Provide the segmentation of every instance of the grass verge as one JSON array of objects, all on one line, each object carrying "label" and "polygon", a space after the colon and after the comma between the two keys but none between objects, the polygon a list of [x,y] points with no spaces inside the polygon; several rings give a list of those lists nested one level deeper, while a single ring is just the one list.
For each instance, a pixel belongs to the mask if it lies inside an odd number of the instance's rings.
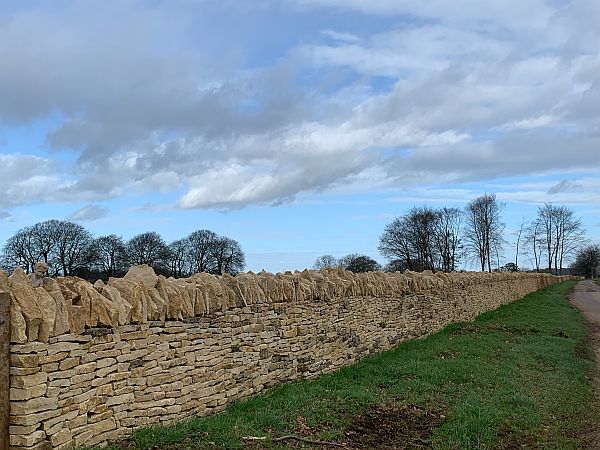
[{"label": "grass verge", "polygon": [[[582,430],[589,421],[597,419],[593,381],[595,362],[583,317],[564,298],[574,282],[567,282],[547,288],[496,310],[480,315],[475,321],[451,325],[439,333],[423,339],[406,342],[395,349],[367,359],[316,380],[283,385],[257,397],[233,405],[222,413],[211,417],[195,418],[166,427],[151,427],[136,431],[130,440],[110,447],[114,449],[200,449],[215,448],[238,449],[326,448],[315,441],[326,441],[352,448],[500,449],[521,448],[575,449],[579,447]],[[253,440],[243,439],[250,436],[263,439]],[[285,437],[290,435],[302,438],[298,440]]]}]

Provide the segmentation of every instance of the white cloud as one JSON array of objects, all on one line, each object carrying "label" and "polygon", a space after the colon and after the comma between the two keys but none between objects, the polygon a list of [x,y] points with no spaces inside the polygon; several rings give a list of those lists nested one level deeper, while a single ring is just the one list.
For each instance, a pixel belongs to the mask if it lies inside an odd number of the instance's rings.
[{"label": "white cloud", "polygon": [[108,208],[101,205],[89,204],[79,209],[69,216],[69,220],[78,221],[92,221],[100,219],[107,216],[109,211]]},{"label": "white cloud", "polygon": [[361,38],[354,34],[350,33],[334,31],[335,30],[322,30],[322,33],[327,36],[328,36],[334,40],[338,41],[354,43],[361,41]]},{"label": "white cloud", "polygon": [[504,125],[501,127],[509,130],[514,129],[516,130],[523,129],[525,130],[530,129],[545,127],[552,124],[556,122],[557,119],[550,115],[546,114],[537,117],[533,117],[511,122]]},{"label": "white cloud", "polygon": [[[460,1],[330,0],[272,0],[261,3],[258,22],[269,20],[280,2],[297,7],[285,10],[290,19],[296,13],[323,17],[309,33],[291,22],[264,41],[283,43],[270,55],[254,42],[245,42],[237,56],[212,59],[207,46],[226,54],[236,43],[234,37],[219,43],[217,38],[196,46],[198,32],[220,33],[220,22],[206,29],[199,27],[203,8],[216,18],[244,2],[156,2],[153,7],[140,3],[106,2],[95,4],[91,11],[67,0],[58,13],[51,7],[5,14],[5,26],[0,29],[0,50],[7,69],[0,72],[0,123],[27,126],[35,118],[59,117],[57,126],[47,136],[48,146],[75,154],[76,163],[54,163],[55,155],[0,155],[0,208],[46,201],[74,201],[97,202],[133,192],[181,193],[178,207],[223,209],[290,201],[304,192],[351,192],[456,182],[487,181],[510,174],[545,173],[561,174],[584,168],[598,169],[598,119],[600,48],[596,24],[600,14],[595,2],[579,0],[563,5],[540,0],[495,2]],[[342,26],[330,8],[341,9],[362,25]]]}]

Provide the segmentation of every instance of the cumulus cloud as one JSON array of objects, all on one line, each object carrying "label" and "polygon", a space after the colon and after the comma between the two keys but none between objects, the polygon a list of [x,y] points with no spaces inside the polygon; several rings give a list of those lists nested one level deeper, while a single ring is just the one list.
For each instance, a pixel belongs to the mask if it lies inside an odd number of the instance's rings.
[{"label": "cumulus cloud", "polygon": [[[0,208],[47,201],[80,201],[93,203],[78,212],[84,219],[98,213],[97,203],[130,192],[176,193],[178,208],[228,208],[293,201],[300,193],[425,185],[493,179],[513,174],[554,173],[600,168],[596,156],[600,141],[597,127],[600,75],[600,47],[596,32],[600,9],[593,0],[558,2],[509,0],[492,4],[470,0],[425,2],[414,0],[267,0],[248,17],[248,30],[219,22],[225,13],[240,14],[245,2],[233,0],[225,2],[102,2],[83,8],[78,2],[64,1],[58,9],[51,6],[1,12],[0,49],[6,70],[0,71],[0,124],[26,126],[38,118],[51,122],[45,144],[56,152],[38,156],[13,153],[0,155]],[[340,9],[361,26],[341,27],[334,19]],[[288,20],[282,30],[261,26],[271,20]],[[56,164],[57,156],[67,151],[75,162]],[[269,35],[261,41],[254,30],[260,27]],[[296,15],[302,15],[304,28],[297,26]],[[574,189],[566,184],[555,189]]]},{"label": "cumulus cloud", "polygon": [[54,163],[48,159],[32,155],[14,154],[0,154],[0,208],[9,208],[30,203],[39,203],[47,201],[52,198],[57,187],[64,186],[64,182],[56,175],[56,168]]}]

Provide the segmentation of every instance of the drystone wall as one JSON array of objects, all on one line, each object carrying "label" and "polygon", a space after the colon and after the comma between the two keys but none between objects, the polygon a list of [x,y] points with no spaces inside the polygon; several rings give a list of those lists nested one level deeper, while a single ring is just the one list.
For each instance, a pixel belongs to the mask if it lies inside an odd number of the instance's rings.
[{"label": "drystone wall", "polygon": [[569,278],[540,274],[380,273],[354,274],[341,270],[308,271],[273,275],[265,273],[218,277],[200,273],[184,280],[157,276],[148,266],[136,266],[122,279],[111,278],[107,284],[98,282],[93,285],[76,277],[45,279],[42,287],[34,288],[26,274],[18,268],[9,278],[0,270],[0,290],[11,291],[10,444],[13,449],[67,448],[97,445],[129,436],[135,427],[168,422],[222,410],[229,402],[250,396],[279,383],[301,377],[310,378],[345,366],[368,354],[388,349],[404,340],[433,333],[451,322],[470,320],[480,314],[546,286]]}]

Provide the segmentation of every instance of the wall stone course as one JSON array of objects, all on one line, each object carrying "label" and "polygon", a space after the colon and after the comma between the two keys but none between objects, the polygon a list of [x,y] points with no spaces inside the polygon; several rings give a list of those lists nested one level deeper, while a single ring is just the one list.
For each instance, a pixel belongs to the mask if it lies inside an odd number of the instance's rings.
[{"label": "wall stone course", "polygon": [[306,271],[273,275],[264,273],[217,277],[202,273],[178,280],[154,275],[148,267],[137,267],[124,278],[92,285],[73,276],[45,282],[43,288],[32,289],[25,274],[17,271],[8,279],[11,291],[11,314],[22,317],[11,336],[11,444],[15,450],[45,448],[65,449],[83,445],[100,445],[129,435],[135,427],[179,420],[194,414],[210,414],[223,410],[227,404],[298,377],[313,378],[410,339],[433,333],[451,322],[472,320],[476,315],[517,299],[544,286],[568,279],[541,274],[373,273],[355,275],[342,270]]}]

